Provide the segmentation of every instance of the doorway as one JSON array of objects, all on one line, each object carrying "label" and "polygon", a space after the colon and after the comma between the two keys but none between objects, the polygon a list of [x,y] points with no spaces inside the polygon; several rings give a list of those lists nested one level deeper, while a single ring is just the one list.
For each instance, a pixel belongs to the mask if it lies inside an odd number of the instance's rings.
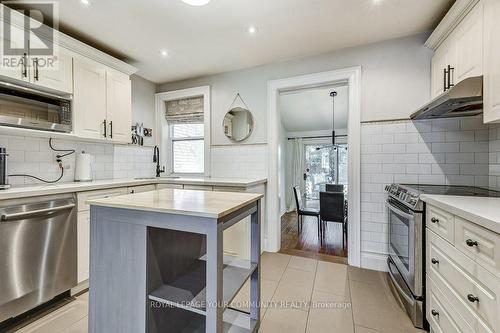
[{"label": "doorway", "polygon": [[265,247],[268,251],[279,252],[282,241],[281,224],[281,203],[285,201],[283,193],[285,189],[285,182],[282,170],[294,168],[285,162],[282,153],[286,144],[286,137],[282,132],[280,108],[280,93],[296,89],[310,88],[343,82],[347,83],[348,95],[348,125],[347,129],[348,161],[347,172],[349,181],[347,187],[349,205],[348,208],[349,228],[347,232],[349,238],[345,247],[349,248],[347,262],[351,265],[360,267],[360,178],[360,117],[361,67],[356,67],[343,69],[270,81],[268,85],[268,104],[269,166],[267,207],[268,207],[267,215],[268,223],[266,233]]},{"label": "doorway", "polygon": [[[347,82],[341,81],[325,85],[289,90],[280,93],[279,107],[281,116],[281,128],[288,141],[282,152],[287,165],[293,165],[291,172],[286,168],[279,171],[285,174],[283,195],[286,199],[286,207],[282,207],[281,224],[281,253],[345,262],[347,255],[347,236],[344,231],[348,222],[346,206],[348,202],[347,191],[343,190],[347,183],[347,151],[348,87]],[[335,141],[331,138],[335,134]]]}]

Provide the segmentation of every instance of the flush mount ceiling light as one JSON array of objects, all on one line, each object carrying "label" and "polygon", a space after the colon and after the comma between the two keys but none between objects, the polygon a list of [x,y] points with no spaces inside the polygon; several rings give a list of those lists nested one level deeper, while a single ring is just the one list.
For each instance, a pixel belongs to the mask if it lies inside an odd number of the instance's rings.
[{"label": "flush mount ceiling light", "polygon": [[90,6],[91,2],[90,0],[80,0],[81,4],[83,4],[85,6]]},{"label": "flush mount ceiling light", "polygon": [[209,0],[181,0],[185,3],[194,6],[202,6],[206,5],[211,1]]},{"label": "flush mount ceiling light", "polygon": [[258,32],[259,31],[257,27],[252,25],[253,26],[249,26],[247,29],[248,34],[253,35],[257,34]]},{"label": "flush mount ceiling light", "polygon": [[163,58],[167,58],[169,54],[168,55],[168,51],[164,50],[160,50],[160,54]]}]

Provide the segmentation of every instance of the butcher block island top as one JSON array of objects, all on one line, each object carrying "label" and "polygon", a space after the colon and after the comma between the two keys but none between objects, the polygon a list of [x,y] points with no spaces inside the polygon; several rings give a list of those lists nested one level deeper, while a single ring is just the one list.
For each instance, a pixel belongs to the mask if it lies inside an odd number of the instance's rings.
[{"label": "butcher block island top", "polygon": [[[148,192],[91,200],[90,245],[89,332],[152,333],[186,332],[229,333],[250,333],[258,331],[260,324],[260,264],[261,242],[261,204],[262,194],[171,189],[164,189]],[[249,250],[248,254],[236,254],[224,251],[224,243],[230,240],[232,227],[237,225],[246,230]],[[243,312],[231,308],[230,303],[248,280],[250,282],[249,313]]]},{"label": "butcher block island top", "polygon": [[125,195],[99,199],[90,200],[86,203],[92,205],[119,208],[131,209],[145,211],[213,218],[221,218],[263,197],[261,194],[226,192],[220,192],[174,189],[165,189],[129,195]]}]

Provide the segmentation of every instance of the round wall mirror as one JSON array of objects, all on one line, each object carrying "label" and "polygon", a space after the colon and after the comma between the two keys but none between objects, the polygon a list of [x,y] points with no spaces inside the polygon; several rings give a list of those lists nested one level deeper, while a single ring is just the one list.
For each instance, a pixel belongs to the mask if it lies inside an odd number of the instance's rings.
[{"label": "round wall mirror", "polygon": [[251,134],[253,130],[254,124],[252,113],[248,110],[244,108],[240,107],[236,107],[229,110],[226,114],[223,121],[223,129],[224,133],[231,141],[236,142],[240,142],[248,138]]}]

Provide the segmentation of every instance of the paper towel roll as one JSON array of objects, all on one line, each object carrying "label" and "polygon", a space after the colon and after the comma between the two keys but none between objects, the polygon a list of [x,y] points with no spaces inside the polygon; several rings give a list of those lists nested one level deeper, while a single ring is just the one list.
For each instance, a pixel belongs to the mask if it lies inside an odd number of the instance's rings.
[{"label": "paper towel roll", "polygon": [[93,179],[92,166],[92,156],[89,154],[82,151],[81,154],[77,155],[76,159],[76,163],[74,180],[77,181],[92,181]]}]

